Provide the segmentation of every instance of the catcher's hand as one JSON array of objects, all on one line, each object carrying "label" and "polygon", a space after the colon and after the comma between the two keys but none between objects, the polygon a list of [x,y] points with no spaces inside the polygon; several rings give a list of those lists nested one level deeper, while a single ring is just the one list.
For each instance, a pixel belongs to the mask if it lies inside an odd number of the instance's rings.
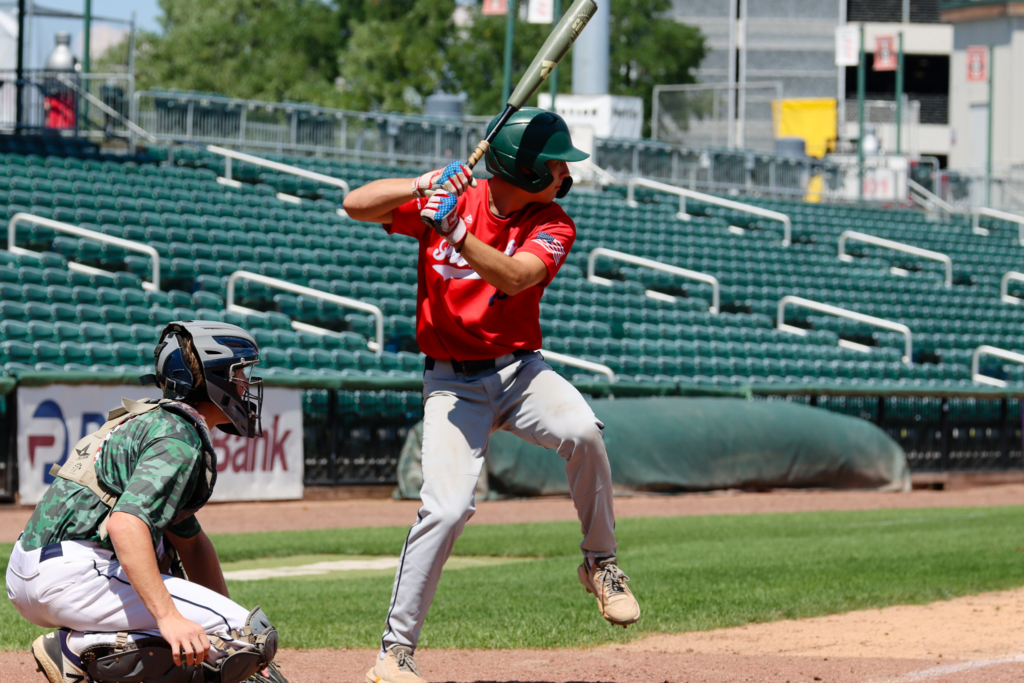
[{"label": "catcher's hand", "polygon": [[420,213],[422,221],[432,227],[443,238],[460,251],[468,233],[465,224],[459,215],[457,197],[444,191],[436,191],[430,198]]},{"label": "catcher's hand", "polygon": [[456,197],[460,196],[471,186],[476,186],[476,181],[472,174],[472,170],[464,166],[462,162],[455,161],[443,168],[428,172],[413,180],[412,187],[413,195],[419,198],[427,197],[438,191],[443,191]]}]

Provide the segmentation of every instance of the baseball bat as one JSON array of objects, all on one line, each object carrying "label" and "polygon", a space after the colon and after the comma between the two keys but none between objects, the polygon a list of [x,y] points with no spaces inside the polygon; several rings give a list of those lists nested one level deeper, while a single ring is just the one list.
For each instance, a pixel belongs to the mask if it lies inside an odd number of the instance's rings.
[{"label": "baseball bat", "polygon": [[[471,169],[478,163],[509,118],[525,104],[568,51],[597,9],[595,0],[576,0],[558,22],[510,96],[502,113],[489,133],[477,146],[469,158],[466,165]],[[436,229],[435,221],[421,215],[422,222],[429,227]],[[456,200],[452,197],[447,200],[454,204]]]},{"label": "baseball bat", "polygon": [[510,96],[504,110],[489,134],[481,141],[468,159],[467,166],[472,169],[484,155],[498,133],[511,116],[526,103],[561,60],[578,37],[597,9],[595,0],[575,0],[571,7],[566,11],[545,42]]}]

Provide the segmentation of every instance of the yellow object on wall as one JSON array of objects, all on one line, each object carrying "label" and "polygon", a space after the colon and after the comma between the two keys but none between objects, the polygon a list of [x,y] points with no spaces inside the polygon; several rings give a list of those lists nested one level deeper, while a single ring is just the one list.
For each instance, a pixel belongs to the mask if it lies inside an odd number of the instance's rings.
[{"label": "yellow object on wall", "polygon": [[837,100],[833,98],[802,98],[777,100],[772,103],[775,138],[792,137],[805,139],[806,152],[810,157],[821,158],[828,152],[829,143],[837,138]]}]

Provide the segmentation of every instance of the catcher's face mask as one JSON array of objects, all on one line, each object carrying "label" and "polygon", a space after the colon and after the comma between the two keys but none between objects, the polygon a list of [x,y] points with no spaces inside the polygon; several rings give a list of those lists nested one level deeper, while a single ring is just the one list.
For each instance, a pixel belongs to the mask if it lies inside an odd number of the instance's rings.
[{"label": "catcher's face mask", "polygon": [[[217,426],[220,430],[230,434],[254,438],[262,435],[261,418],[263,395],[263,381],[252,374],[259,359],[259,352],[255,340],[241,328],[226,323],[210,321],[182,321],[169,324],[162,334],[156,353],[156,379],[164,389],[164,397],[179,400],[186,399],[207,400],[220,407],[230,422]],[[181,352],[181,346],[191,343],[202,365],[204,388],[196,390],[197,382],[185,366]]]}]

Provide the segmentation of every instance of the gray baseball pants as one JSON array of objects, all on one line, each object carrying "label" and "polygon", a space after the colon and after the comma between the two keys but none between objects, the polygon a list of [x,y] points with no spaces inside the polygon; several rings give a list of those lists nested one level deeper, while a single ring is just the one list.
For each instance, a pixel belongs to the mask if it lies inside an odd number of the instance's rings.
[{"label": "gray baseball pants", "polygon": [[382,642],[383,651],[397,645],[415,649],[426,615],[435,593],[443,567],[465,525],[475,511],[474,494],[490,436],[497,430],[509,431],[525,441],[552,449],[565,459],[569,485],[584,537],[580,547],[586,557],[605,557],[616,553],[611,473],[602,434],[602,426],[580,393],[567,381],[552,370],[538,352],[515,359],[511,354],[497,358],[495,368],[470,376],[454,373],[450,362],[436,361],[434,369],[424,373],[424,417],[422,450],[423,486],[421,492],[422,506],[403,547]]}]

